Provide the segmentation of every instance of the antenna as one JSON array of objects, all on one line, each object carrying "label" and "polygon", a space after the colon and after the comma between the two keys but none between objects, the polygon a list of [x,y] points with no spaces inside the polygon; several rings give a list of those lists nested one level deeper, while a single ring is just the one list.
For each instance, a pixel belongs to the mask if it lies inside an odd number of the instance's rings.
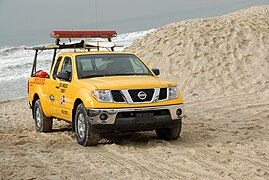
[{"label": "antenna", "polygon": [[[97,5],[97,0],[93,1],[95,2],[95,26],[97,27],[95,27],[98,32],[98,18]],[[97,37],[99,34],[100,33],[97,33]],[[97,49],[99,52],[99,47]],[[97,42],[99,45],[98,39]]]},{"label": "antenna", "polygon": [[98,30],[98,18],[97,5],[97,0],[93,1],[95,2],[95,24],[96,28],[95,26],[96,30]]}]

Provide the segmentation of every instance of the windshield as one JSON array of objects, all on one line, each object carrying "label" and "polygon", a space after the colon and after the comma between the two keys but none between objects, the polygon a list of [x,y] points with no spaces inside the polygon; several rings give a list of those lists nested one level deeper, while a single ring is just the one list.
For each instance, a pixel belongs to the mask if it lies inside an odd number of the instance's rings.
[{"label": "windshield", "polygon": [[125,76],[140,75],[148,75],[152,76],[152,74],[148,69],[136,56],[129,54],[101,54],[99,55],[79,55],[76,57],[76,61],[78,76],[79,79],[84,78],[98,77],[105,76],[114,76],[121,75]]}]

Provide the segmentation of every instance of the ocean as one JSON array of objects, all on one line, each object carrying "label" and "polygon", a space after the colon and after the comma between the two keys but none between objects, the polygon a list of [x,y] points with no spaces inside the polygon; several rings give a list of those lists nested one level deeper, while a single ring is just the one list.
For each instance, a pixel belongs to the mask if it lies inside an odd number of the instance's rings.
[{"label": "ocean", "polygon": [[[30,75],[34,58],[35,52],[31,50],[27,50],[23,49],[27,46],[21,46],[19,47],[4,47],[0,48],[0,102],[9,100],[13,100],[27,97],[27,80]],[[150,30],[120,34],[116,37],[112,39],[114,43],[124,45],[121,47],[115,48],[115,51],[121,51],[125,48],[131,45],[134,40],[141,38],[154,29]],[[42,51],[38,56],[37,70],[44,70],[48,72],[50,68],[53,54],[53,51]]]}]

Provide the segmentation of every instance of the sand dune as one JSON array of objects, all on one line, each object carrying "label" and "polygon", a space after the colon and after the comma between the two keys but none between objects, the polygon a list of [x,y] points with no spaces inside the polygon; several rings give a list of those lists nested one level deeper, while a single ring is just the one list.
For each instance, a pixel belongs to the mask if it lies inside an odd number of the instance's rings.
[{"label": "sand dune", "polygon": [[183,131],[179,140],[169,142],[157,139],[155,132],[138,133],[115,135],[107,139],[103,139],[97,147],[83,147],[78,145],[69,124],[62,122],[54,121],[54,133],[36,133],[30,111],[26,105],[26,100],[6,102],[0,103],[0,179],[252,179],[269,179],[269,93],[268,89],[269,63],[269,6],[251,8],[220,17],[205,19],[183,21],[165,26],[149,34],[145,38],[135,42],[133,46],[128,49],[136,52],[153,67],[160,67],[163,76],[176,80],[186,100],[186,110],[187,116],[184,121]]},{"label": "sand dune", "polygon": [[219,96],[231,94],[254,93],[254,92],[267,91],[269,88],[269,6],[263,6],[261,7],[255,7],[243,10],[230,14],[224,16],[206,19],[199,19],[183,21],[166,25],[147,35],[143,39],[135,41],[131,47],[125,50],[135,52],[140,56],[152,67],[159,67],[163,77],[167,77],[176,81],[181,90],[186,101],[192,101],[198,99],[205,99],[214,96]]}]

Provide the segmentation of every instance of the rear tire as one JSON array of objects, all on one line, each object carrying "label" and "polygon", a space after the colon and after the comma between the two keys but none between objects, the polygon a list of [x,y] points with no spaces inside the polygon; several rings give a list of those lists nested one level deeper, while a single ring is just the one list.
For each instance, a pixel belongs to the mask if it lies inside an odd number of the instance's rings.
[{"label": "rear tire", "polygon": [[100,140],[100,134],[92,131],[92,126],[90,122],[89,123],[89,118],[87,114],[86,109],[83,104],[82,102],[81,104],[79,104],[76,110],[75,121],[75,129],[76,137],[78,144],[85,146],[93,146],[97,145],[99,140]]},{"label": "rear tire", "polygon": [[182,124],[182,120],[179,121],[179,126],[178,126],[174,128],[167,128],[157,129],[155,130],[158,137],[159,138],[165,140],[177,140],[180,135],[181,131]]},{"label": "rear tire", "polygon": [[44,113],[42,109],[41,103],[39,98],[38,101],[37,99],[34,105],[34,116],[36,131],[39,132],[51,132],[52,130],[53,121],[51,117],[47,117]]}]

